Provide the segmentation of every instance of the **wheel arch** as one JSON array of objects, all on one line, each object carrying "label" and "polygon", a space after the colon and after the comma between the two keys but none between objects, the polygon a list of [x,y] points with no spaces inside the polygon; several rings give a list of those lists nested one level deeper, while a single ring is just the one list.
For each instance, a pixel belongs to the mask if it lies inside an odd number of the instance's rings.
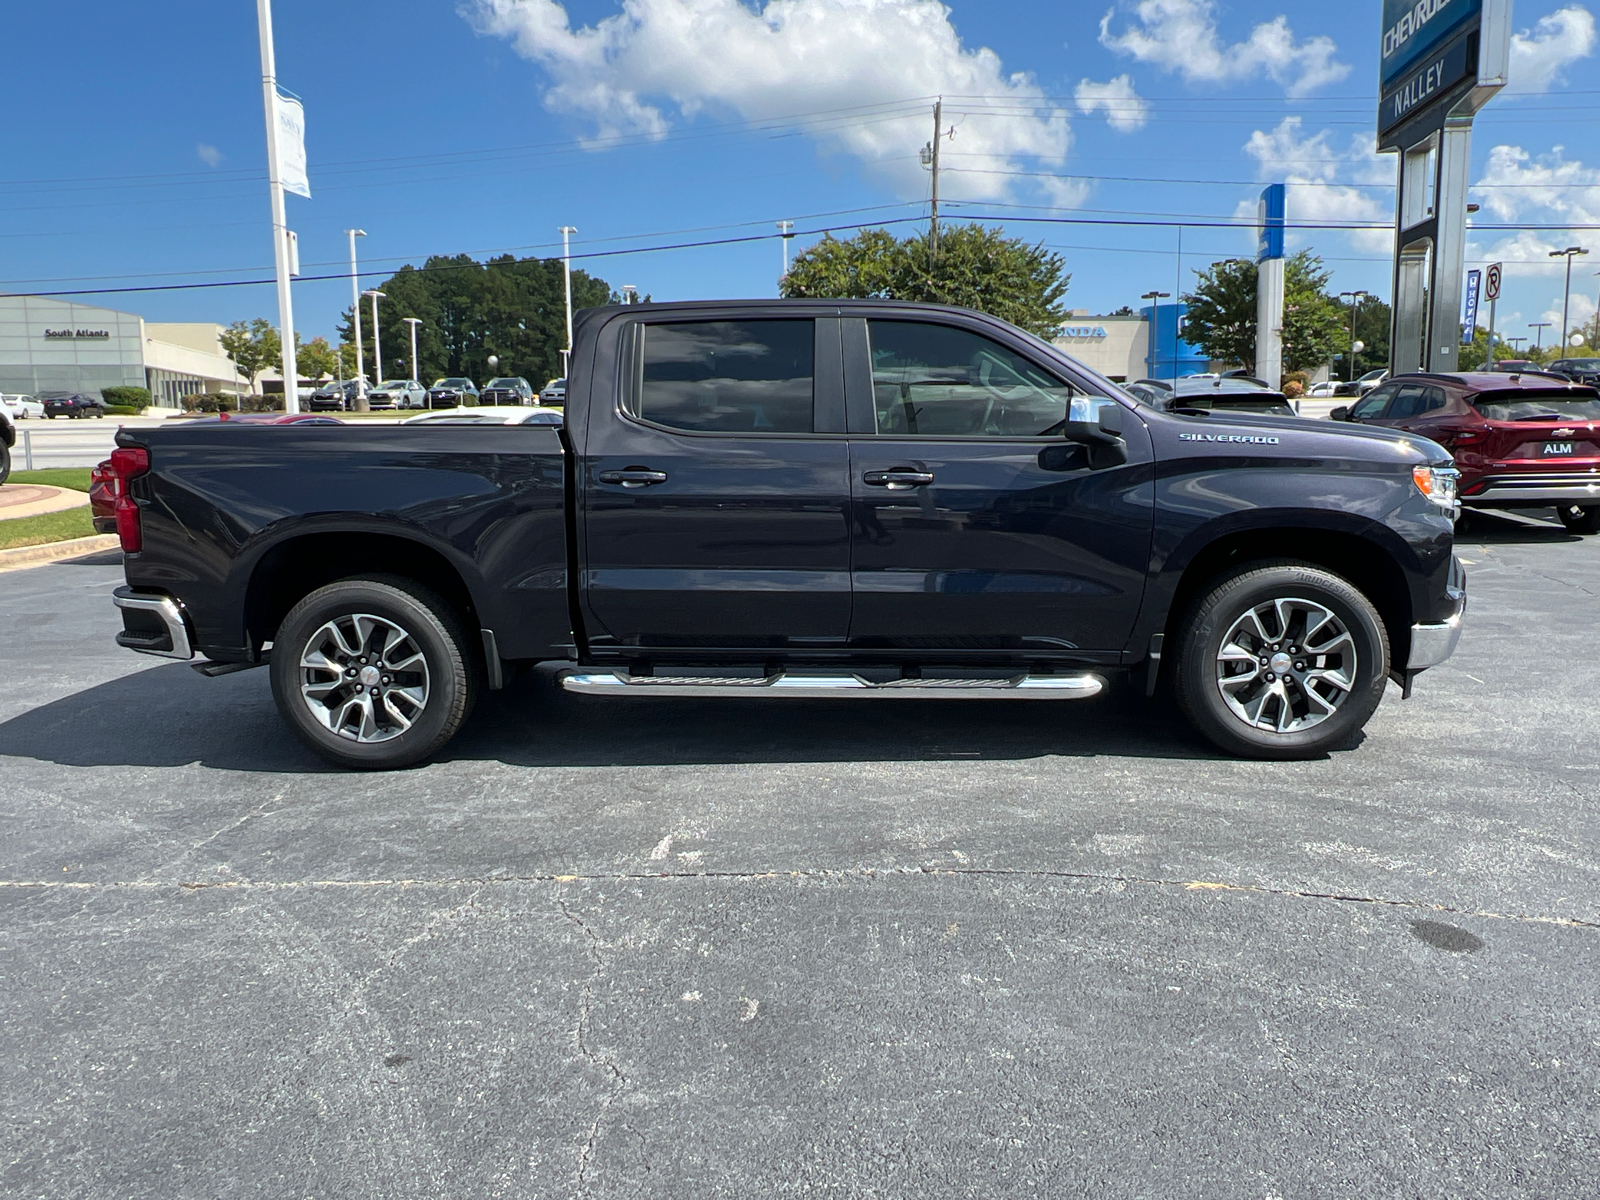
[{"label": "wheel arch", "polygon": [[382,533],[349,529],[305,531],[283,538],[264,550],[250,566],[243,607],[247,644],[253,648],[272,640],[281,622],[295,604],[316,589],[343,578],[362,575],[383,574],[410,578],[436,592],[457,612],[470,633],[481,629],[480,610],[464,572],[443,551],[419,539],[388,531]]},{"label": "wheel arch", "polygon": [[[1161,631],[1171,640],[1179,634],[1183,616],[1196,597],[1217,577],[1256,560],[1289,559],[1322,567],[1348,580],[1372,602],[1385,626],[1391,650],[1391,665],[1408,661],[1415,607],[1408,575],[1388,538],[1376,536],[1370,523],[1367,529],[1334,526],[1308,531],[1305,526],[1262,526],[1224,532],[1194,547],[1176,580]],[[1381,525],[1375,529],[1398,542],[1398,537]]]}]

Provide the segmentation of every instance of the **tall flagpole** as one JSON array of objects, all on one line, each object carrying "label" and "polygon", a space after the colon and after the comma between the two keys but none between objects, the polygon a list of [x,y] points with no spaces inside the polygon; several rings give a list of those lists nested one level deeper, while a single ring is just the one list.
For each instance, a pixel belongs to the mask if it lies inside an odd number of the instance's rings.
[{"label": "tall flagpole", "polygon": [[299,413],[297,369],[291,294],[289,252],[285,198],[280,176],[275,61],[270,0],[257,0],[267,144],[269,187],[271,202],[282,351],[282,370],[285,392],[285,406],[288,413]]}]

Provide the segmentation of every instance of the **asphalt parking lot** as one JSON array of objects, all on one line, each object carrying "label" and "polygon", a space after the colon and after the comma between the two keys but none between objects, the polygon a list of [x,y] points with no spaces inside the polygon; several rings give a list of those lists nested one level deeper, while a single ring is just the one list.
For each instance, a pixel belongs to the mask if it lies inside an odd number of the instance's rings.
[{"label": "asphalt parking lot", "polygon": [[1168,710],[1113,696],[1082,704],[607,702],[562,696],[534,679],[490,698],[440,762],[398,775],[360,777],[325,768],[279,726],[262,671],[211,679],[113,647],[115,565],[102,558],[0,574],[0,820],[0,1046],[5,1141],[0,1190],[8,1197],[1086,1196],[1099,1197],[1594,1196],[1600,1170],[1600,767],[1592,660],[1600,629],[1600,538],[1573,539],[1551,520],[1488,516],[1463,531],[1472,605],[1458,657],[1424,676],[1409,703],[1393,687],[1360,746],[1319,762],[1262,765],[1219,758]]}]

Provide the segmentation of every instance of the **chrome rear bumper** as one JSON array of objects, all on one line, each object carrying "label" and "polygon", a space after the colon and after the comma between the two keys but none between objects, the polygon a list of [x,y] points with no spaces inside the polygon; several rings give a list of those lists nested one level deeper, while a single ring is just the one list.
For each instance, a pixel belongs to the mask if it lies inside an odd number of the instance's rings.
[{"label": "chrome rear bumper", "polygon": [[115,605],[127,613],[151,614],[157,619],[156,625],[146,629],[128,628],[116,635],[117,645],[142,653],[174,659],[192,659],[194,654],[182,608],[172,597],[154,593],[139,593],[124,585],[115,589],[113,596]]}]

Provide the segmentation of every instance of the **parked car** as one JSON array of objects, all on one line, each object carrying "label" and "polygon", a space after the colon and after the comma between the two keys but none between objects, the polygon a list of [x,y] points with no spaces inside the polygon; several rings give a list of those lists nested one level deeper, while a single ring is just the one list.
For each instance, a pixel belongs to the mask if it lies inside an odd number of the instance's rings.
[{"label": "parked car", "polygon": [[1338,393],[1336,389],[1340,385],[1335,381],[1330,380],[1316,383],[1311,386],[1306,393],[1306,398],[1322,399],[1335,397]]},{"label": "parked car", "polygon": [[1514,376],[1486,373],[1398,375],[1350,408],[1334,409],[1332,419],[1398,429],[1424,436],[1451,451],[1461,476],[1459,490],[1461,505],[1472,508],[1555,508],[1563,524],[1574,533],[1600,533],[1600,390],[1532,372]]},{"label": "parked car", "polygon": [[351,411],[355,409],[359,393],[359,385],[356,380],[329,382],[314,390],[306,401],[309,412]]},{"label": "parked car", "polygon": [[44,417],[44,405],[34,397],[29,395],[16,394],[0,396],[0,407],[4,407],[13,419],[27,419],[33,417]]},{"label": "parked car", "polygon": [[1172,382],[1149,379],[1142,379],[1122,385],[1123,389],[1144,403],[1159,407],[1161,398],[1170,395],[1173,390]]},{"label": "parked car", "polygon": [[535,392],[529,381],[521,377],[502,377],[493,379],[482,389],[479,398],[480,404],[488,406],[509,405],[532,405],[535,401]]},{"label": "parked car", "polygon": [[1553,374],[1559,374],[1574,382],[1591,385],[1600,385],[1600,358],[1574,358],[1555,360],[1544,369]]},{"label": "parked car", "polygon": [[1511,359],[1509,360],[1499,360],[1489,364],[1487,371],[1493,373],[1514,373],[1518,374],[1527,372],[1542,373],[1542,368],[1536,363],[1531,360],[1521,359]]},{"label": "parked car", "polygon": [[11,471],[11,451],[16,439],[16,431],[11,413],[0,405],[0,486],[5,483]]},{"label": "parked car", "polygon": [[467,409],[449,409],[425,413],[405,419],[402,424],[425,424],[434,426],[468,424],[495,425],[562,425],[564,420],[562,411],[540,407],[529,408],[519,407],[514,409],[503,407],[483,407]]},{"label": "parked car", "polygon": [[427,403],[427,389],[416,380],[389,380],[368,390],[369,405],[373,409],[400,409],[425,408]]},{"label": "parked car", "polygon": [[1367,372],[1353,380],[1344,381],[1337,384],[1333,393],[1337,396],[1358,396],[1363,395],[1386,380],[1391,372],[1386,368],[1379,368]]},{"label": "parked car", "polygon": [[[281,412],[269,412],[236,414],[224,412],[219,414],[213,419],[234,424],[257,425],[339,425],[344,423],[336,418],[319,414],[304,412],[292,414]],[[194,423],[199,423],[212,418],[203,418]]]},{"label": "parked car", "polygon": [[43,415],[51,420],[61,415],[74,419],[88,417],[103,418],[106,414],[106,405],[100,397],[82,393],[59,391],[40,392],[37,397],[43,407]]},{"label": "parked car", "polygon": [[539,394],[538,401],[541,405],[549,407],[561,407],[565,405],[566,399],[567,382],[565,378],[549,380]]},{"label": "parked car", "polygon": [[479,391],[470,379],[461,377],[449,377],[437,380],[427,393],[426,406],[431,409],[476,406],[479,402]]},{"label": "parked car", "polygon": [[481,688],[498,689],[519,664],[547,671],[568,692],[597,697],[1085,699],[1128,676],[1150,691],[1167,684],[1196,728],[1227,752],[1269,759],[1308,757],[1348,743],[1375,712],[1391,676],[1405,685],[1452,653],[1460,633],[1466,578],[1452,552],[1456,470],[1438,445],[1407,433],[1253,414],[1165,412],[1136,401],[1056,348],[993,317],[953,307],[864,300],[608,305],[576,318],[570,442],[556,427],[516,435],[478,423],[279,428],[267,453],[237,454],[239,432],[221,423],[120,431],[113,465],[128,491],[119,522],[127,584],[116,591],[126,648],[199,663],[208,675],[266,664],[282,718],[315,751],[347,768],[388,769],[431,756],[456,733]]},{"label": "parked car", "polygon": [[1202,412],[1234,412],[1293,417],[1299,413],[1283,392],[1269,389],[1263,381],[1245,376],[1213,376],[1182,377],[1176,389],[1165,393],[1155,405],[1164,411],[1189,413]]}]

